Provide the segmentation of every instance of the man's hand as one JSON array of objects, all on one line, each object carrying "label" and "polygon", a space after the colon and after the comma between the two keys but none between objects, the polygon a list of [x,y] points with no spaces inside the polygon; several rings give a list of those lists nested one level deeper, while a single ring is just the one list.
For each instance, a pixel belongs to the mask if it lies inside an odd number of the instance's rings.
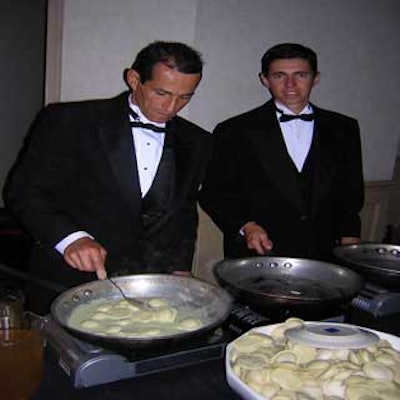
[{"label": "man's hand", "polygon": [[257,224],[253,221],[249,221],[241,229],[244,234],[244,238],[246,242],[247,247],[252,250],[254,250],[260,255],[264,255],[272,249],[273,245],[272,241],[268,238],[268,234],[261,226]]},{"label": "man's hand", "polygon": [[192,275],[191,271],[179,270],[174,270],[176,271],[172,271],[172,275],[188,277],[193,277],[193,273]]},{"label": "man's hand", "polygon": [[340,245],[350,245],[359,244],[361,241],[359,237],[341,237],[340,240]]},{"label": "man's hand", "polygon": [[98,243],[92,239],[87,237],[85,237],[77,240],[70,244],[64,251],[64,260],[73,268],[87,272],[96,272],[98,279],[105,279],[107,275],[105,267],[105,261],[107,254],[106,250]]}]

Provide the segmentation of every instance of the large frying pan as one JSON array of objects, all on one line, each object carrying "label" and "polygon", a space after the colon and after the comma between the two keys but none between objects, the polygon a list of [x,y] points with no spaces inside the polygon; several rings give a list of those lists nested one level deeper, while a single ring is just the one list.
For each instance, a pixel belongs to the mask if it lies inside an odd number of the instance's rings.
[{"label": "large frying pan", "polygon": [[371,283],[380,284],[397,292],[400,292],[400,246],[391,244],[371,243],[365,243],[361,244],[335,247],[334,252],[340,263],[352,269],[360,274]]},{"label": "large frying pan", "polygon": [[108,280],[100,281],[94,281],[75,287],[64,292],[56,298],[51,307],[51,315],[56,322],[75,336],[104,347],[110,347],[114,349],[130,349],[150,347],[161,347],[183,342],[205,334],[221,324],[226,318],[231,310],[232,298],[225,290],[209,283],[194,278],[164,274],[144,274],[112,278],[122,289],[128,297],[151,298],[166,298],[171,306],[179,309],[183,308],[194,316],[199,317],[202,321],[202,327],[193,331],[185,331],[178,334],[162,336],[151,338],[128,338],[116,336],[106,336],[77,329],[69,326],[69,317],[76,307],[96,299],[122,299],[121,293]]},{"label": "large frying pan", "polygon": [[363,280],[358,274],[347,268],[332,264],[313,260],[278,257],[254,257],[249,258],[226,260],[217,263],[214,267],[214,274],[219,284],[224,287],[240,302],[262,312],[268,312],[279,309],[284,309],[300,316],[314,310],[329,310],[349,302],[362,289]]}]

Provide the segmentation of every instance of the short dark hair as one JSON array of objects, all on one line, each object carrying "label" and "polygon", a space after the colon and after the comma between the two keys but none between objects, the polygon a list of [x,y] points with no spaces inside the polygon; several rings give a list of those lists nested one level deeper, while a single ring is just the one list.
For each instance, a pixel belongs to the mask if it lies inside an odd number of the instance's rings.
[{"label": "short dark hair", "polygon": [[154,65],[158,63],[164,63],[170,67],[178,70],[179,72],[187,74],[202,74],[203,62],[200,53],[185,44],[177,42],[173,42],[155,41],[144,48],[138,53],[134,62],[132,65],[132,69],[139,73],[141,83],[151,79]]},{"label": "short dark hair", "polygon": [[317,63],[317,56],[315,52],[311,49],[300,44],[294,43],[283,43],[274,46],[268,50],[266,52],[263,56],[261,62],[261,71],[264,76],[268,76],[269,69],[272,62],[279,59],[289,59],[298,58],[307,60],[315,76],[318,72]]}]

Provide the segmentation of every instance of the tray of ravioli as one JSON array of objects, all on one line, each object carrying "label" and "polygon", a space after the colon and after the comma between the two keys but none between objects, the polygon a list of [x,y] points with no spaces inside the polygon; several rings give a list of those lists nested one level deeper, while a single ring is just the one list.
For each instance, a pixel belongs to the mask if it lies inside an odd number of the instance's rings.
[{"label": "tray of ravioli", "polygon": [[227,382],[231,388],[246,400],[325,400],[336,399],[357,400],[400,399],[400,338],[389,334],[348,324],[329,323],[304,321],[296,318],[291,318],[283,323],[254,328],[227,345],[225,362]]},{"label": "tray of ravioli", "polygon": [[107,347],[140,347],[151,345],[163,344],[186,339],[204,334],[223,322],[229,313],[232,301],[230,295],[220,288],[198,279],[164,274],[143,274],[132,276],[118,277],[114,278],[127,296],[142,300],[148,307],[138,307],[124,299],[119,291],[108,281],[93,281],[71,289],[61,294],[53,303],[51,309],[51,314],[57,323],[79,338]]}]

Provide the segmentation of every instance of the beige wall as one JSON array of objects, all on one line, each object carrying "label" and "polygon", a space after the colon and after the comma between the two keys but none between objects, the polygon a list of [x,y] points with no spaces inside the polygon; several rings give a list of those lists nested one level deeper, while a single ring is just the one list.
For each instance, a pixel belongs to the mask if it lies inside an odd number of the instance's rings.
[{"label": "beige wall", "polygon": [[215,282],[212,270],[214,265],[223,258],[222,233],[211,220],[205,212],[199,207],[199,214],[200,218],[199,221],[198,238],[196,246],[196,251],[193,266],[193,273],[198,277],[210,282]]},{"label": "beige wall", "polygon": [[400,229],[400,154],[396,161],[393,176],[393,188],[390,196],[388,214],[388,223]]},{"label": "beige wall", "polygon": [[61,100],[71,100],[110,96],[125,88],[122,78],[122,70],[131,63],[136,51],[149,42],[158,39],[183,41],[193,45],[202,52],[206,62],[203,81],[193,100],[183,114],[208,129],[212,129],[218,121],[259,104],[269,98],[258,79],[261,56],[267,47],[282,41],[299,41],[314,48],[318,52],[322,79],[312,96],[316,104],[356,117],[359,121],[362,134],[364,173],[366,181],[390,180],[399,142],[400,129],[397,123],[398,91],[400,84],[400,23],[400,2],[396,0],[335,0],[252,0],[244,2],[240,0],[108,0],[85,1],[81,0],[49,0],[49,4],[63,2],[61,46]]}]

